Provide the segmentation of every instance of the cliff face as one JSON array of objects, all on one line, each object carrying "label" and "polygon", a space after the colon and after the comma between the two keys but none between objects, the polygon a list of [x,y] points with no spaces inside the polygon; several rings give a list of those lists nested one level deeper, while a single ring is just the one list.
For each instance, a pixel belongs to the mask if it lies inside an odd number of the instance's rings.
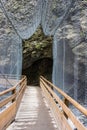
[{"label": "cliff face", "polygon": [[76,55],[82,56],[82,57],[86,55],[87,55],[87,49],[86,51],[87,47],[87,12],[86,14],[87,10],[87,1],[83,0],[84,1],[79,1],[81,0],[74,2],[74,3],[70,10],[69,9],[69,14],[67,15],[65,20],[62,26],[61,28],[60,26],[60,30],[61,30],[59,33],[60,36],[61,31],[64,31],[65,28],[65,32],[63,33],[65,38],[68,42],[69,46],[72,48],[72,52]]},{"label": "cliff face", "polygon": [[[85,0],[81,0],[77,1],[74,1],[73,0],[72,5],[66,14],[63,18],[63,20],[61,23],[57,23],[59,24],[59,28],[58,28],[54,37],[55,44],[56,44],[58,49],[57,52],[57,59],[59,60],[58,63],[56,62],[57,66],[58,72],[60,71],[62,73],[63,70],[64,72],[64,79],[63,81],[65,86],[65,90],[73,88],[74,90],[74,96],[76,99],[76,101],[79,97],[82,100],[87,99],[85,96],[86,94],[87,96],[87,1]],[[57,78],[61,81],[59,81],[58,81],[57,85],[59,86],[63,86],[63,84],[59,82],[62,81],[63,75],[61,74],[61,77],[59,74]],[[61,8],[60,10],[56,10],[61,12],[62,10]],[[68,93],[71,95],[72,92],[71,91]],[[63,67],[61,67],[60,68],[58,64],[61,64],[59,65]],[[72,86],[68,88],[67,87],[67,86]],[[64,60],[65,57],[65,62]],[[54,59],[55,61],[55,58]]]},{"label": "cliff face", "polygon": [[23,1],[19,0],[14,0],[16,1],[12,0],[11,1],[9,0],[3,0],[5,1],[0,1],[1,7],[1,8],[4,12],[13,26],[13,27],[17,33],[18,34],[19,34],[22,39],[28,39],[35,31],[41,20],[41,0],[28,0],[24,1],[24,0]]}]

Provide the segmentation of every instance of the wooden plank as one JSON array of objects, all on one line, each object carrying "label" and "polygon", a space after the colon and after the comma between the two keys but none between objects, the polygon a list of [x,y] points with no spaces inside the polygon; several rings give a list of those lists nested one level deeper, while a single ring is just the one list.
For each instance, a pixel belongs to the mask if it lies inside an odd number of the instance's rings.
[{"label": "wooden plank", "polygon": [[16,100],[17,105],[16,112],[18,110],[20,103],[24,93],[26,86],[26,85],[22,87],[20,91],[19,91],[17,95],[18,95],[17,98],[17,102]]},{"label": "wooden plank", "polygon": [[24,95],[21,103],[20,108],[18,111],[17,115],[15,119],[15,121],[9,128],[8,126],[8,130],[20,130],[18,129],[23,130],[57,130],[57,127],[55,122],[53,116],[49,115],[52,113],[49,114],[49,109],[45,103],[42,96],[41,91],[42,90],[38,87],[32,86],[28,86]]},{"label": "wooden plank", "polygon": [[[46,89],[45,93],[46,99],[48,98],[48,100],[47,100],[50,107],[55,119],[57,125],[59,129],[60,130],[62,130],[61,123],[61,114],[59,110],[56,110],[56,108],[53,103],[53,100],[51,100],[49,93],[46,95],[47,91]],[[58,109],[58,108],[57,107],[57,109]]]},{"label": "wooden plank", "polygon": [[0,130],[6,130],[6,128],[9,124],[10,122],[11,124],[12,120],[14,120],[16,112],[16,102],[15,102],[10,106],[6,109],[6,110],[1,113],[0,114]]},{"label": "wooden plank", "polygon": [[[48,101],[47,99],[49,105],[50,105],[51,110],[54,115],[57,125],[59,129],[60,130],[67,130],[65,129],[69,130],[73,130],[72,129],[67,121],[67,120],[64,116],[62,112],[58,107],[53,99],[49,93],[45,88],[42,83],[41,85],[44,91],[44,93],[46,97],[46,100],[48,97]],[[50,101],[49,102],[49,100],[50,100]]]},{"label": "wooden plank", "polygon": [[60,112],[58,111],[56,111],[56,109],[53,104],[53,99],[52,101],[50,95],[46,89],[43,84],[41,84],[44,91],[45,98],[46,98],[49,105],[54,116],[56,122],[59,129],[59,130],[63,130],[61,128],[61,119]]},{"label": "wooden plank", "polygon": [[42,79],[41,80],[44,85],[44,87],[46,87],[50,92],[50,94],[51,92],[53,96],[61,106],[64,112],[67,114],[68,118],[70,118],[76,127],[77,128],[79,129],[77,130],[86,130],[86,129],[83,125],[74,115],[64,103],[52,90]]}]

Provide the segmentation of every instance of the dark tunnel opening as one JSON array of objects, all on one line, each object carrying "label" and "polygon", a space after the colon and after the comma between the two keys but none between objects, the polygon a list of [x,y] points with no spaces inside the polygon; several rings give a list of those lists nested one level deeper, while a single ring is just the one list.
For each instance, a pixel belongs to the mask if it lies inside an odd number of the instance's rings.
[{"label": "dark tunnel opening", "polygon": [[29,85],[39,85],[39,79],[40,75],[42,75],[49,80],[52,81],[52,72],[53,60],[50,58],[46,58],[48,57],[44,58],[43,58],[36,61],[29,67],[23,70],[22,73],[22,74],[27,76],[28,84]]}]

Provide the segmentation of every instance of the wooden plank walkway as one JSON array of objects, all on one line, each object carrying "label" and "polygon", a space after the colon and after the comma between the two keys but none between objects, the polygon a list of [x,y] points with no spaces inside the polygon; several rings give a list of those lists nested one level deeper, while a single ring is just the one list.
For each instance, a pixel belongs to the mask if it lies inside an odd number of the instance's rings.
[{"label": "wooden plank walkway", "polygon": [[31,86],[27,86],[27,88],[26,89],[22,100],[18,111],[14,122],[6,129],[9,130],[58,130],[57,126],[56,125],[56,124],[51,112],[50,111],[49,107],[45,100],[44,96],[42,95],[41,88],[39,87]]}]

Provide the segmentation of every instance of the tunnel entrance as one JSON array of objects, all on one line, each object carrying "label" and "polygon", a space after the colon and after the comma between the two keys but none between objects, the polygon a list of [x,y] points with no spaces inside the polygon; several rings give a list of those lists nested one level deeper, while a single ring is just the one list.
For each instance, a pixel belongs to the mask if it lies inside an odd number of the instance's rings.
[{"label": "tunnel entrance", "polygon": [[52,63],[53,65],[52,48],[53,38],[50,36],[45,36],[41,27],[42,26],[39,26],[36,31],[33,35],[32,37],[27,40],[23,41],[23,67],[22,74],[27,76],[29,86],[30,84],[34,85],[38,85],[39,83],[39,76],[42,75],[44,76],[51,81],[52,73]]},{"label": "tunnel entrance", "polygon": [[51,80],[52,76],[52,70],[53,60],[50,58],[42,58],[44,59],[40,59],[36,61],[29,67],[24,70],[23,69],[23,74],[27,76],[28,81],[28,85],[38,85],[39,83],[39,79],[40,75],[42,75],[51,81],[52,79]]}]

